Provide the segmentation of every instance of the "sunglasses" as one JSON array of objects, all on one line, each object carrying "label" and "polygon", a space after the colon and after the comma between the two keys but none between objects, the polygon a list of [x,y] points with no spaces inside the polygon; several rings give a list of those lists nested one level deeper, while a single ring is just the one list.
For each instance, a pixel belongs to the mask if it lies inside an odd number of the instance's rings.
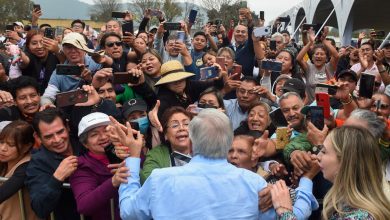
[{"label": "sunglasses", "polygon": [[374,85],[376,87],[380,87],[382,83],[380,82],[375,82]]},{"label": "sunglasses", "polygon": [[107,42],[105,45],[108,47],[113,47],[114,45],[114,44],[119,47],[120,46],[122,46],[122,41],[117,41],[115,42]]}]

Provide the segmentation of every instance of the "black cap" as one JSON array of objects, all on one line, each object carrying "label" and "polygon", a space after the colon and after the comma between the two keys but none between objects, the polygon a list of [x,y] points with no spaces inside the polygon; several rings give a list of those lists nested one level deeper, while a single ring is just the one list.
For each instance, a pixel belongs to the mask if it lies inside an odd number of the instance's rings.
[{"label": "black cap", "polygon": [[130,99],[129,101],[125,102],[122,108],[122,114],[125,119],[127,119],[130,114],[135,111],[147,111],[147,106],[146,102],[142,99]]},{"label": "black cap", "polygon": [[339,80],[339,78],[344,76],[347,75],[351,76],[354,80],[356,82],[358,81],[358,77],[355,71],[354,71],[350,69],[348,69],[341,71],[337,76],[337,80]]},{"label": "black cap", "polygon": [[292,79],[288,79],[284,84],[282,88],[283,92],[283,93],[290,92],[294,92],[298,94],[303,100],[306,96],[305,91],[306,86],[304,82],[303,81],[296,78],[290,78]]}]

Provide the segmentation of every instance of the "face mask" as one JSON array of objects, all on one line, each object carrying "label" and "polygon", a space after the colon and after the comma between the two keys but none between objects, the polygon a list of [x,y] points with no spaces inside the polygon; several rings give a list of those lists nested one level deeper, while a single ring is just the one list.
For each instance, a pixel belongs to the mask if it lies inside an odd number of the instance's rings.
[{"label": "face mask", "polygon": [[130,121],[132,122],[136,122],[138,123],[141,134],[145,135],[147,132],[147,130],[149,126],[149,121],[147,117],[147,116],[143,117],[142,117],[135,120]]}]

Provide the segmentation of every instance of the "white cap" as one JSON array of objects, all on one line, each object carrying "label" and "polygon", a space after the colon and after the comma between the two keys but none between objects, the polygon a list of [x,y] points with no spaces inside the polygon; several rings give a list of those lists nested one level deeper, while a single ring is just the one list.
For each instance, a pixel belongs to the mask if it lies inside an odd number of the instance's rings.
[{"label": "white cap", "polygon": [[24,27],[24,26],[22,22],[18,21],[17,21],[13,23],[14,25],[21,26],[23,29]]},{"label": "white cap", "polygon": [[1,121],[0,124],[0,132],[9,124],[13,121]]},{"label": "white cap", "polygon": [[109,125],[111,122],[108,115],[100,112],[94,112],[83,117],[80,122],[78,126],[78,135],[80,138],[80,135],[94,128],[102,126]]},{"label": "white cap", "polygon": [[88,47],[85,39],[84,36],[79,33],[75,32],[71,32],[71,33],[66,34],[62,41],[62,45],[66,44],[70,44],[77,48],[82,50],[88,53],[92,53],[95,51],[89,48]]}]

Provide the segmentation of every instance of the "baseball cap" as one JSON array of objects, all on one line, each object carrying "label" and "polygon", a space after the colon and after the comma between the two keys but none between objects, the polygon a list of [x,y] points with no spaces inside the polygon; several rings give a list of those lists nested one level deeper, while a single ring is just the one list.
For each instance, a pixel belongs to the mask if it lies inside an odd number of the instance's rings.
[{"label": "baseball cap", "polygon": [[348,69],[341,71],[337,76],[337,80],[341,77],[346,75],[350,75],[354,80],[356,83],[358,80],[358,78],[356,72],[350,69]]},{"label": "baseball cap", "polygon": [[66,44],[70,44],[77,48],[82,50],[88,53],[94,53],[94,50],[93,50],[89,48],[88,47],[85,39],[84,36],[79,33],[76,32],[72,32],[68,34],[63,38],[62,45]]},{"label": "baseball cap", "polygon": [[22,22],[18,21],[17,21],[13,23],[14,25],[21,26],[23,28],[24,28],[24,24]]},{"label": "baseball cap", "polygon": [[106,125],[109,125],[111,122],[108,115],[100,112],[95,112],[87,115],[82,118],[78,126],[78,136],[82,135],[82,134],[87,132],[94,128]]},{"label": "baseball cap", "polygon": [[303,99],[306,97],[305,90],[306,87],[304,82],[296,78],[291,78],[286,81],[283,86],[282,89],[284,93],[287,92],[294,92],[298,94]]},{"label": "baseball cap", "polygon": [[131,99],[125,103],[124,104],[122,108],[122,114],[125,119],[127,119],[130,114],[135,111],[147,111],[147,106],[146,102],[142,99]]},{"label": "baseball cap", "polygon": [[390,85],[387,85],[385,88],[384,94],[389,97],[390,97]]}]

